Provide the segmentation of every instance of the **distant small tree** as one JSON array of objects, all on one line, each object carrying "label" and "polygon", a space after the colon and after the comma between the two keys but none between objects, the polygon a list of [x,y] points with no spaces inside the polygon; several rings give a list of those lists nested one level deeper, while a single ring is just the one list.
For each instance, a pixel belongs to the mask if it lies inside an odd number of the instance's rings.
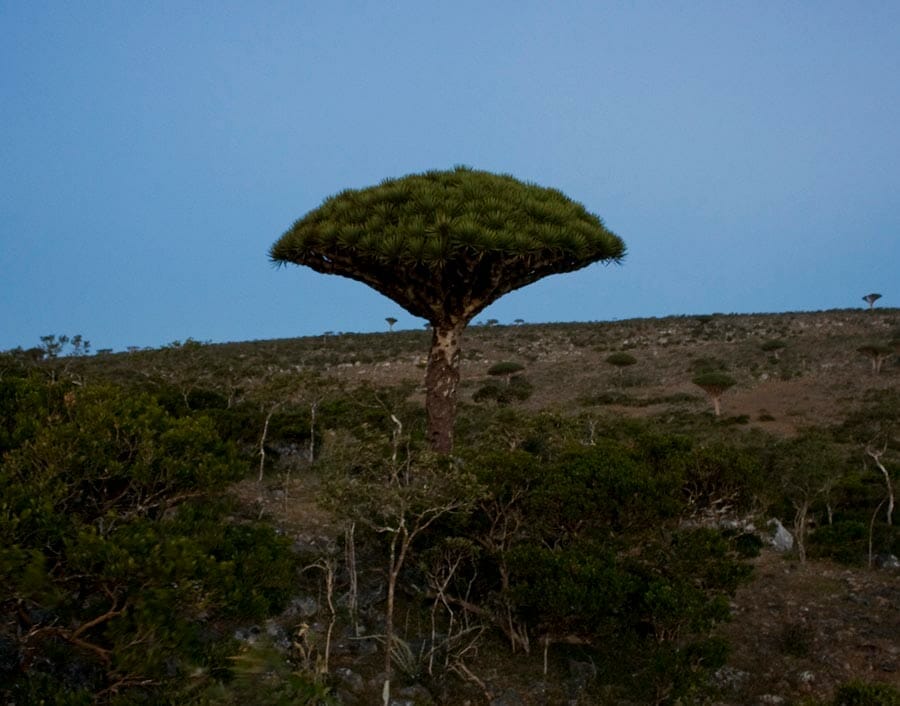
[{"label": "distant small tree", "polygon": [[65,346],[69,341],[69,337],[65,335],[58,336],[52,334],[40,337],[41,343],[41,347],[44,352],[46,358],[51,359],[57,358],[62,352]]},{"label": "distant small tree", "polygon": [[505,406],[517,401],[527,400],[533,392],[533,385],[523,376],[517,375],[511,377],[508,384],[500,384],[494,381],[489,381],[473,394],[473,401],[480,402],[492,401],[501,406]]},{"label": "distant small tree", "polygon": [[610,365],[614,366],[618,369],[619,375],[626,368],[636,364],[638,360],[633,356],[624,352],[617,352],[608,356],[605,360]]},{"label": "distant small tree", "polygon": [[760,347],[762,351],[773,354],[776,360],[780,358],[780,352],[786,347],[786,343],[782,340],[778,339],[771,339],[763,342]]},{"label": "distant small tree", "polygon": [[891,346],[874,343],[870,343],[859,347],[856,351],[869,358],[872,364],[872,369],[875,374],[879,373],[884,362],[890,358],[893,354],[894,350]]},{"label": "distant small tree", "polygon": [[71,348],[70,355],[77,356],[88,355],[91,347],[90,341],[84,339],[81,334],[76,334],[70,339]]},{"label": "distant small tree", "polygon": [[878,293],[869,293],[861,298],[869,304],[869,310],[873,309],[875,302],[883,296]]},{"label": "distant small tree", "polygon": [[389,330],[391,331],[393,330],[393,326],[397,323],[397,319],[393,317],[386,317],[386,319],[385,319],[389,326]]},{"label": "distant small tree", "polygon": [[720,417],[720,401],[721,397],[725,392],[737,383],[732,377],[725,373],[719,372],[706,372],[698,375],[693,378],[692,382],[699,387],[706,393],[714,408],[715,415]]},{"label": "distant small tree", "polygon": [[524,367],[521,363],[510,361],[503,361],[495,364],[490,367],[487,372],[492,376],[505,378],[506,384],[509,385],[511,381],[512,376],[517,373],[522,371]]}]

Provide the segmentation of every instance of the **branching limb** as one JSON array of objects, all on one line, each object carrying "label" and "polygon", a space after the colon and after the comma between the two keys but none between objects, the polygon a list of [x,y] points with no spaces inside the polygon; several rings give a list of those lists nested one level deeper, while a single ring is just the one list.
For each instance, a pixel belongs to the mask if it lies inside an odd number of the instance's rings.
[{"label": "branching limb", "polygon": [[894,492],[889,472],[881,459],[884,454],[887,450],[887,445],[886,441],[880,449],[873,446],[871,443],[866,446],[866,452],[873,460],[875,464],[881,472],[884,478],[888,495],[887,500],[886,521],[889,526],[892,525],[892,519],[895,503],[895,499]]}]

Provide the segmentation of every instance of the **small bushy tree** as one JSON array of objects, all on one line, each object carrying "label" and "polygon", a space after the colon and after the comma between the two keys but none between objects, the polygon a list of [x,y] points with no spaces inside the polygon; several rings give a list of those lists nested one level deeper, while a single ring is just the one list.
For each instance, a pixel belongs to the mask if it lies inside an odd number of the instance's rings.
[{"label": "small bushy tree", "polygon": [[844,461],[839,449],[828,434],[818,430],[807,430],[797,437],[781,442],[775,449],[775,467],[785,496],[794,509],[793,527],[798,556],[801,562],[806,560],[806,551],[809,517],[813,504],[820,500],[825,500],[846,472]]},{"label": "small bushy tree", "polygon": [[504,378],[507,385],[509,385],[513,375],[524,370],[524,366],[520,363],[511,361],[501,361],[491,366],[488,370],[488,375]]},{"label": "small bushy tree", "polygon": [[395,415],[390,415],[398,426],[398,432],[386,446],[377,442],[352,442],[344,448],[332,450],[325,462],[332,468],[326,505],[338,514],[384,537],[387,547],[387,593],[385,609],[385,627],[383,639],[385,658],[384,704],[389,704],[395,649],[398,644],[394,622],[395,602],[401,573],[413,551],[413,543],[436,522],[447,516],[466,512],[475,503],[481,492],[475,477],[446,457],[413,449],[408,438],[403,438],[402,425]]},{"label": "small bushy tree", "polygon": [[871,361],[873,373],[877,374],[881,371],[883,364],[893,355],[894,351],[892,346],[876,343],[868,343],[857,348],[857,351],[866,357]]},{"label": "small bushy tree", "polygon": [[770,339],[763,342],[760,347],[762,351],[773,354],[774,357],[777,361],[780,357],[781,351],[787,346],[786,342],[780,339]]},{"label": "small bushy tree", "polygon": [[637,363],[637,359],[633,356],[624,352],[619,352],[609,355],[605,360],[607,363],[615,367],[620,375],[624,370],[626,368],[634,365]]},{"label": "small bushy tree", "polygon": [[715,415],[720,416],[721,411],[720,402],[722,395],[737,383],[729,374],[721,372],[706,372],[698,375],[693,378],[692,382],[703,390],[707,395],[713,406]]}]

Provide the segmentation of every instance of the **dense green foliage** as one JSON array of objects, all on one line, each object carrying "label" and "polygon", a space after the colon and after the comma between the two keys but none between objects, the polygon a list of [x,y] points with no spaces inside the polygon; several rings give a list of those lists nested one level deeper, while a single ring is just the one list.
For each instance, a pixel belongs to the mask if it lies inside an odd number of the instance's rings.
[{"label": "dense green foliage", "polygon": [[637,359],[633,356],[627,353],[622,352],[618,352],[610,355],[605,359],[607,363],[616,367],[621,368],[627,367],[637,363]]},{"label": "dense green foliage", "polygon": [[520,363],[513,361],[502,361],[492,365],[487,371],[489,375],[508,378],[507,380],[514,374],[523,370],[525,366]]},{"label": "dense green foliage", "polygon": [[325,200],[322,205],[297,221],[271,248],[270,255],[275,262],[302,264],[320,272],[338,274],[362,281],[435,326],[458,320],[466,322],[500,296],[552,274],[573,271],[598,261],[618,261],[625,255],[624,243],[581,205],[555,190],[521,182],[511,177],[462,167],[447,171],[434,171],[385,180],[377,186],[358,190],[346,190]]},{"label": "dense green foliage", "polygon": [[474,402],[492,401],[502,406],[510,404],[514,402],[527,400],[533,392],[533,385],[522,375],[511,375],[506,382],[502,383],[492,380],[479,387],[473,394],[472,398]]},{"label": "dense green foliage", "polygon": [[714,371],[710,371],[699,374],[692,379],[693,383],[711,394],[720,394],[734,385],[736,382],[733,377],[725,373]]},{"label": "dense green foliage", "polygon": [[900,691],[888,685],[856,681],[840,686],[833,702],[833,706],[900,706]]},{"label": "dense green foliage", "polygon": [[622,695],[652,699],[663,692],[673,698],[690,693],[704,682],[706,671],[720,665],[724,655],[721,643],[708,639],[710,628],[728,617],[727,597],[749,573],[728,538],[716,530],[685,526],[683,521],[694,512],[696,499],[687,489],[705,481],[699,462],[707,453],[679,438],[647,437],[640,446],[610,440],[593,447],[569,449],[550,462],[525,452],[482,453],[470,460],[488,493],[459,534],[481,548],[472,576],[457,579],[468,592],[468,600],[483,603],[515,647],[533,640],[550,645],[579,645],[580,652],[605,665],[603,686],[620,688]]},{"label": "dense green foliage", "polygon": [[[841,412],[840,425],[802,430],[789,440],[701,413],[696,397],[630,389],[613,403],[666,407],[642,422],[605,410],[607,388],[595,389],[576,410],[522,403],[534,388],[547,401],[548,376],[536,357],[554,335],[561,347],[595,352],[596,380],[610,383],[604,361],[627,337],[607,334],[605,326],[476,328],[467,401],[458,419],[456,455],[442,458],[426,452],[421,397],[413,384],[392,382],[393,361],[413,359],[428,334],[419,331],[213,346],[187,341],[156,350],[94,357],[18,351],[0,355],[0,695],[9,703],[338,704],[339,672],[320,668],[324,638],[326,574],[334,592],[335,642],[359,621],[373,638],[366,676],[382,668],[386,577],[395,583],[394,670],[450,703],[472,683],[464,670],[485,679],[485,664],[520,664],[531,680],[547,664],[546,688],[572,678],[571,665],[593,665],[577,687],[598,703],[701,703],[728,651],[716,628],[729,617],[729,597],[749,573],[745,558],[757,554],[766,532],[743,533],[746,519],[759,526],[778,516],[792,531],[807,527],[807,554],[859,565],[898,549],[898,528],[886,522],[886,491],[900,469],[900,395],[887,376],[862,375],[875,386]],[[274,616],[298,594],[319,596],[320,609],[308,634],[317,652],[302,654],[265,636],[253,646],[237,637]],[[282,519],[262,511],[290,512],[292,501],[313,502],[287,491],[300,475],[322,490],[316,511],[328,510],[336,522],[329,547],[299,541],[291,552]],[[747,337],[745,363],[706,349],[677,365],[684,382],[702,371],[730,371],[745,389],[753,384],[745,366],[760,364],[760,341],[785,333],[774,327]],[[834,704],[890,704],[897,694],[884,686],[853,683],[839,689]],[[360,604],[350,603],[349,524],[354,530]],[[810,635],[784,632],[784,654],[810,656]],[[731,318],[717,314],[702,324],[703,335],[734,335]],[[264,481],[241,483],[242,503],[220,493],[233,482],[259,473]],[[528,362],[528,381],[515,370],[491,364],[516,357]],[[300,618],[286,612],[277,621],[292,638]],[[361,382],[359,363],[378,363],[372,383]],[[845,346],[847,359],[864,371],[853,344]],[[265,507],[254,495],[280,498]],[[792,339],[783,359],[800,352]]]},{"label": "dense green foliage", "polygon": [[105,386],[78,387],[31,376],[8,376],[0,381],[0,405],[4,422],[0,438],[0,533],[5,539],[0,552],[0,694],[18,703],[35,703],[52,695],[53,703],[88,703],[98,699],[126,703],[133,686],[156,703],[210,680],[228,678],[227,651],[235,649],[227,627],[237,620],[259,620],[285,604],[296,569],[289,551],[269,526],[227,520],[234,508],[215,491],[245,473],[233,447],[219,437],[210,419],[201,415],[171,416],[152,397]]}]

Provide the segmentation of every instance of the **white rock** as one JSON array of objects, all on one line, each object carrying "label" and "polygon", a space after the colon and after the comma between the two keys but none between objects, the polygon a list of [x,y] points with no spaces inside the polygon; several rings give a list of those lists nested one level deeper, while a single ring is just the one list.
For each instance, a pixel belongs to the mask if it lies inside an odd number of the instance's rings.
[{"label": "white rock", "polygon": [[775,526],[775,532],[773,536],[770,540],[771,544],[776,551],[785,552],[792,550],[794,545],[794,540],[793,536],[782,524],[778,519],[773,518],[767,523],[769,527]]}]

